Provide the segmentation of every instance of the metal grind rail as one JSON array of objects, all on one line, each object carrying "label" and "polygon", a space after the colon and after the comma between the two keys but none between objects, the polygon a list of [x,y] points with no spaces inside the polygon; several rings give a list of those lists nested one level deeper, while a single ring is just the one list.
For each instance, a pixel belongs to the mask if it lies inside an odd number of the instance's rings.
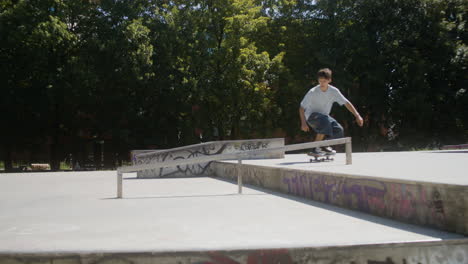
[{"label": "metal grind rail", "polygon": [[[123,198],[123,173],[138,172],[138,171],[158,169],[160,168],[194,164],[212,162],[210,161],[229,160],[238,160],[238,164],[241,165],[243,159],[247,159],[255,157],[255,155],[260,154],[265,152],[280,151],[286,152],[328,146],[345,144],[346,160],[346,165],[352,164],[352,154],[351,137],[329,140],[288,145],[281,147],[257,150],[250,150],[237,153],[221,154],[209,156],[202,156],[190,159],[166,161],[163,163],[146,164],[120,167],[117,170],[117,198]],[[238,174],[238,193],[241,194],[243,185],[242,180],[241,166],[238,166],[237,176]]]}]

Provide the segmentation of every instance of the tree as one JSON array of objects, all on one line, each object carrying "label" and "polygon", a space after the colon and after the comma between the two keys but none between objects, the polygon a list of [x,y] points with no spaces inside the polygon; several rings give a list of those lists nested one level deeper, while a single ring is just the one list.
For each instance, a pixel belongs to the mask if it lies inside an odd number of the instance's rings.
[{"label": "tree", "polygon": [[274,131],[284,131],[286,137],[294,141],[305,141],[300,131],[297,110],[300,100],[315,81],[315,73],[319,68],[330,67],[334,72],[334,83],[357,107],[366,120],[365,128],[357,128],[348,112],[340,108],[333,111],[333,115],[345,126],[347,135],[352,136],[357,150],[407,149],[458,143],[468,139],[468,131],[466,79],[467,52],[466,33],[466,1],[407,0],[318,0],[183,0],[160,1],[150,0],[118,1],[0,0],[0,110],[5,128],[0,131],[0,150],[8,170],[12,169],[15,155],[24,152],[23,159],[50,161],[54,170],[70,152],[81,163],[87,160],[89,144],[101,144],[94,148],[94,156],[102,156],[103,141],[106,166],[113,166],[116,152],[125,160],[128,150],[138,148],[168,148],[209,140],[273,136]]}]

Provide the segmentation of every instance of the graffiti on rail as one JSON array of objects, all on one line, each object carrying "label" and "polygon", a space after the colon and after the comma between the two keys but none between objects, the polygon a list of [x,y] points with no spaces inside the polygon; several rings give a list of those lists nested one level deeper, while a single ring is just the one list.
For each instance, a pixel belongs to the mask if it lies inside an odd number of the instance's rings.
[{"label": "graffiti on rail", "polygon": [[269,142],[265,142],[259,141],[261,142],[247,142],[238,144],[234,144],[234,148],[237,150],[245,151],[254,150],[264,149],[268,148],[269,144]]},{"label": "graffiti on rail", "polygon": [[283,188],[287,193],[343,207],[354,209],[365,212],[421,224],[426,224],[438,226],[443,226],[446,220],[445,215],[446,211],[441,193],[434,187],[396,183],[390,183],[372,179],[363,179],[333,176],[316,175],[304,172],[290,172],[283,179]]}]

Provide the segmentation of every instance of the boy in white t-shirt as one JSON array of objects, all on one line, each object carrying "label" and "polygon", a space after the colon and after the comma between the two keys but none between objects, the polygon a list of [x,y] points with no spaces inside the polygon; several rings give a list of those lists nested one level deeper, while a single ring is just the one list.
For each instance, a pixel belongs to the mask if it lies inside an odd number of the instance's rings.
[{"label": "boy in white t-shirt", "polygon": [[[337,88],[330,85],[332,78],[332,73],[330,69],[327,68],[319,70],[317,75],[319,84],[316,86],[310,89],[301,102],[299,110],[299,113],[301,121],[301,129],[306,132],[310,130],[309,126],[317,133],[315,141],[321,141],[326,137],[332,139],[344,137],[343,129],[341,125],[333,118],[329,115],[333,104],[336,102],[341,105],[345,105],[348,110],[355,116],[357,124],[361,127],[363,126],[363,119],[349,100],[345,98]],[[325,149],[316,148],[310,153],[313,155],[318,155],[326,153],[337,153],[330,147],[323,148]]]}]

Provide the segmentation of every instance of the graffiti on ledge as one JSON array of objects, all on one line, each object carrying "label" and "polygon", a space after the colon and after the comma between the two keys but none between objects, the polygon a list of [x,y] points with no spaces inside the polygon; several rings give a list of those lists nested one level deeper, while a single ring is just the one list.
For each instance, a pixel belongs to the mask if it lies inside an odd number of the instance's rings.
[{"label": "graffiti on ledge", "polygon": [[307,198],[318,201],[379,215],[421,224],[426,224],[438,226],[444,226],[446,219],[445,215],[446,211],[440,192],[434,187],[385,182],[372,179],[358,179],[343,177],[337,177],[318,175],[308,175],[303,172],[296,172],[284,177],[282,182],[287,193],[298,196]]},{"label": "graffiti on ledge", "polygon": [[74,264],[90,263],[97,264],[109,264],[113,263],[126,264],[154,263],[165,264],[173,263],[188,264],[282,264],[312,264],[316,263],[325,264],[341,263],[346,264],[468,264],[468,243],[456,245],[417,246],[413,244],[408,247],[390,247],[377,249],[373,248],[341,251],[340,253],[330,249],[317,250],[313,249],[283,249],[240,251],[235,252],[223,251],[199,252],[179,254],[162,254],[162,255],[147,253],[126,254],[82,255],[62,256],[58,255],[40,256],[0,256],[0,263],[22,264],[39,263]]},{"label": "graffiti on ledge", "polygon": [[[188,159],[204,156],[210,156],[228,153],[232,153],[253,150],[265,149],[270,148],[273,141],[268,140],[264,141],[228,142],[220,144],[216,143],[190,147],[190,148],[171,151],[163,151],[151,153],[134,154],[132,158],[134,165],[151,164],[163,163],[163,162],[168,161]],[[186,165],[181,165],[174,167],[161,168],[157,170],[148,170],[138,174],[139,176],[146,177],[161,177],[184,176],[195,176],[206,175],[211,163],[210,161],[206,163],[202,163]]]}]

